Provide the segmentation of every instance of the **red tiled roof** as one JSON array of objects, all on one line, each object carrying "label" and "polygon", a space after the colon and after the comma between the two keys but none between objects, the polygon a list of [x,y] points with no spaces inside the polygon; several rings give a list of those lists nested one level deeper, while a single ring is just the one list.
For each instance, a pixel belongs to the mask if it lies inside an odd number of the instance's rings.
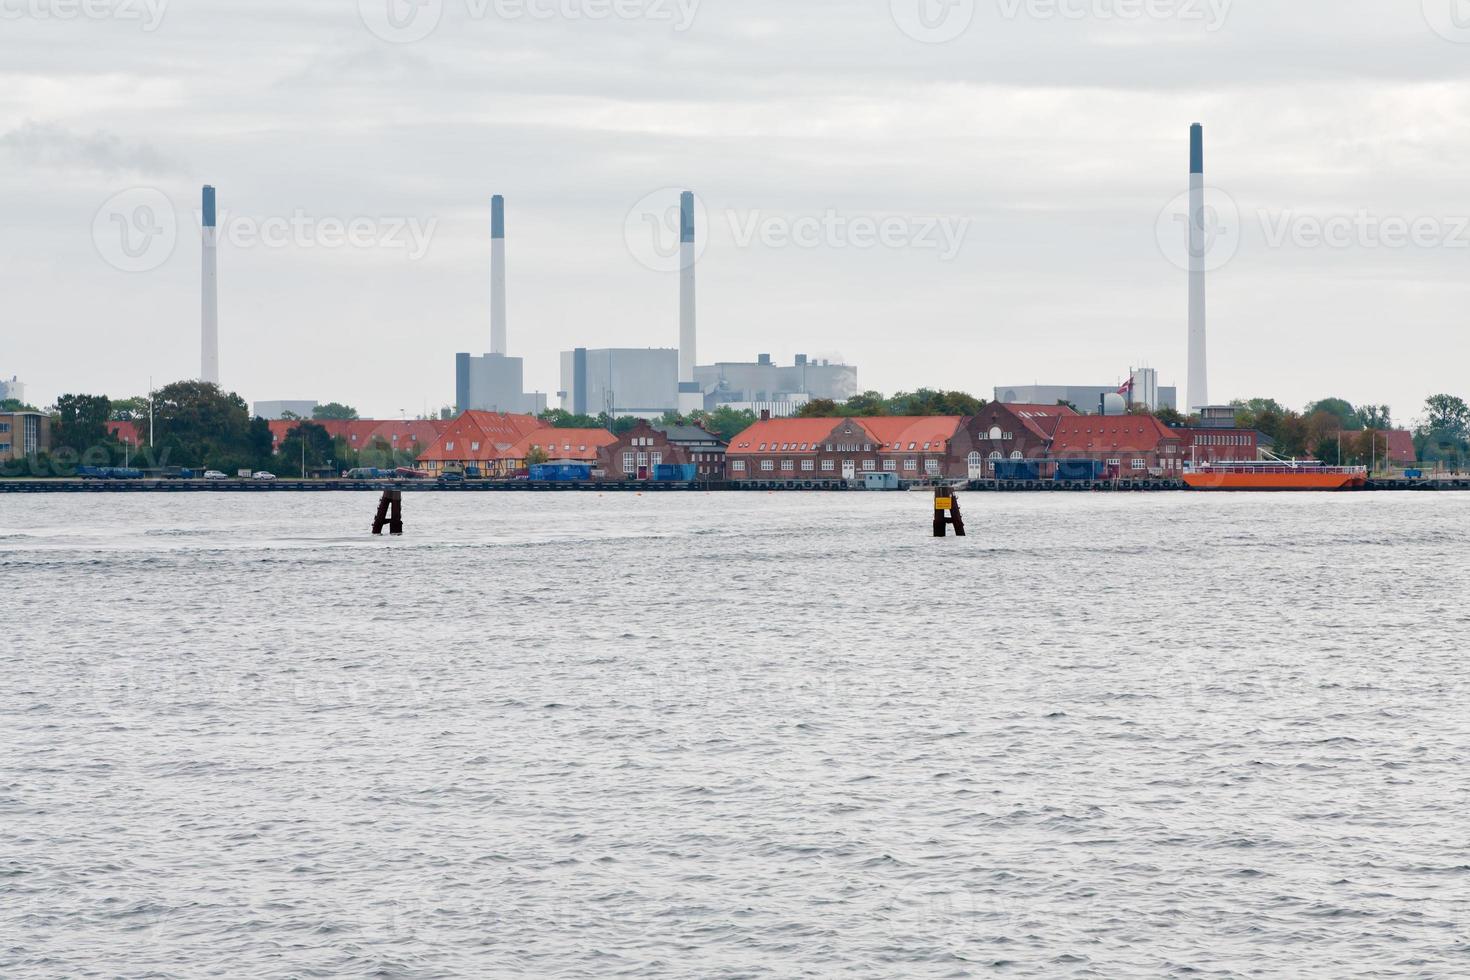
[{"label": "red tiled roof", "polygon": [[[1417,462],[1417,451],[1414,441],[1413,432],[1406,430],[1388,430],[1383,433],[1387,440],[1388,461],[1401,465],[1408,465]],[[1358,433],[1350,433],[1344,432],[1344,437],[1360,435]]]},{"label": "red tiled roof", "polygon": [[1057,422],[1051,449],[1053,454],[1080,453],[1109,451],[1124,452],[1157,452],[1161,443],[1169,440],[1182,441],[1181,434],[1165,426],[1152,416],[1125,415],[1121,416],[1062,416]]},{"label": "red tiled roof", "polygon": [[[332,438],[342,438],[353,449],[368,448],[380,439],[393,448],[409,448],[415,445],[429,446],[450,423],[437,420],[368,420],[306,420],[325,429]],[[274,420],[268,422],[274,444],[278,445],[301,423],[296,420]]]},{"label": "red tiled roof", "polygon": [[882,417],[863,419],[865,426],[878,439],[883,453],[912,452],[947,452],[949,442],[953,439],[963,420],[960,416],[931,416],[927,417]]},{"label": "red tiled roof", "polygon": [[735,456],[774,452],[789,454],[816,453],[828,444],[852,442],[871,446],[874,452],[907,452],[911,443],[917,451],[943,452],[962,421],[958,416],[923,417],[787,418],[759,421],[732,439],[727,453]]},{"label": "red tiled roof", "polygon": [[1035,435],[1044,440],[1053,439],[1059,419],[1066,417],[1080,417],[1078,413],[1068,406],[1062,405],[1041,405],[1021,403],[1001,403],[999,407],[1011,413],[1028,429]]},{"label": "red tiled roof", "polygon": [[[759,421],[734,437],[727,450],[727,455],[746,455],[762,452],[815,452],[832,434],[846,423],[852,423],[864,441],[871,444],[878,440],[859,424],[863,420],[834,418],[783,418]],[[783,445],[792,447],[785,450],[778,448]]]},{"label": "red tiled roof", "polygon": [[548,427],[533,416],[471,411],[462,414],[449,425],[418,458],[420,462],[487,462],[507,458],[507,453],[519,442],[531,433]]},{"label": "red tiled roof", "polygon": [[605,429],[562,429],[546,427],[529,434],[505,453],[507,459],[524,460],[533,448],[543,449],[550,461],[574,460],[579,461],[596,461],[599,449],[619,441],[618,437]]},{"label": "red tiled roof", "polygon": [[1395,462],[1408,463],[1413,463],[1417,461],[1417,451],[1414,441],[1413,432],[1406,430],[1389,430],[1388,434],[1388,449],[1391,460]]}]

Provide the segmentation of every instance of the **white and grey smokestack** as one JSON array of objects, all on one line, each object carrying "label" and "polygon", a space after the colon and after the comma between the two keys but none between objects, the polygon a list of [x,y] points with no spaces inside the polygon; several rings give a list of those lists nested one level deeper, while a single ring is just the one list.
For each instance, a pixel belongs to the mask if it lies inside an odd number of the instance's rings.
[{"label": "white and grey smokestack", "polygon": [[1188,347],[1188,388],[1187,407],[1192,410],[1209,405],[1207,346],[1206,280],[1207,227],[1204,194],[1204,157],[1202,124],[1195,123],[1191,128],[1191,155],[1188,229],[1189,233],[1189,324]]},{"label": "white and grey smokestack", "polygon": [[504,196],[496,195],[492,199],[491,313],[491,355],[507,355],[507,335]]},{"label": "white and grey smokestack", "polygon": [[212,185],[205,185],[203,189],[202,246],[202,280],[201,291],[202,309],[201,332],[201,380],[216,385],[220,384],[218,341],[217,249],[216,191]]},{"label": "white and grey smokestack", "polygon": [[695,276],[696,250],[694,200],[694,193],[686,191],[681,194],[680,209],[680,320],[679,381],[682,386],[694,383],[696,359],[696,283]]}]

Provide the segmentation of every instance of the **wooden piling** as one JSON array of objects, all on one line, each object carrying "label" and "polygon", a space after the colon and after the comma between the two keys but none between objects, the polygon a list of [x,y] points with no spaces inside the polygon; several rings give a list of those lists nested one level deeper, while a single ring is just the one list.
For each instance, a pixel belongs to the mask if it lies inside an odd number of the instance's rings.
[{"label": "wooden piling", "polygon": [[960,509],[957,493],[937,486],[935,490],[933,534],[936,538],[946,538],[948,526],[953,525],[956,537],[965,537],[966,533]]},{"label": "wooden piling", "polygon": [[372,530],[374,535],[381,535],[386,525],[391,536],[401,536],[403,532],[402,507],[402,490],[385,490],[379,502]]}]

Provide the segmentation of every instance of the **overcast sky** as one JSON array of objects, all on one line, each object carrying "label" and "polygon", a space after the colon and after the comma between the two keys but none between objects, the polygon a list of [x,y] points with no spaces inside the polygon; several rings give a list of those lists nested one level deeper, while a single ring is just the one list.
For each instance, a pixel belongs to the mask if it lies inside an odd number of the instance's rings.
[{"label": "overcast sky", "polygon": [[453,401],[453,353],[488,348],[489,196],[508,197],[510,352],[526,358],[528,384],[555,393],[558,351],[576,346],[677,346],[677,291],[654,225],[684,186],[698,192],[706,241],[699,267],[700,361],[838,355],[859,366],[861,386],[890,391],[928,385],[989,394],[995,385],[1113,382],[1133,364],[1158,367],[1163,384],[1184,384],[1187,306],[1178,195],[1186,189],[1188,125],[1205,123],[1215,235],[1209,294],[1212,400],[1269,394],[1297,407],[1324,395],[1391,404],[1399,421],[1411,421],[1428,393],[1470,393],[1465,327],[1470,303],[1470,2],[1454,0],[536,0],[0,0],[0,270],[4,293],[0,375],[19,374],[39,404],[69,390],[124,396],[199,373],[199,185],[218,185],[224,237],[219,256],[222,382],[248,399],[344,400],[375,416],[413,415]]}]

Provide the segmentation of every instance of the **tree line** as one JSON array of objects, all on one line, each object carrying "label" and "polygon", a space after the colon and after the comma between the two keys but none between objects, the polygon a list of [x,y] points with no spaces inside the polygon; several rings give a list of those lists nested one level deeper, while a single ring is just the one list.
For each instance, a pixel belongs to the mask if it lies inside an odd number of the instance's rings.
[{"label": "tree line", "polygon": [[[150,400],[147,396],[114,400],[102,395],[66,394],[47,410],[52,420],[51,450],[29,460],[14,461],[2,475],[68,476],[80,465],[203,469],[269,471],[282,476],[300,475],[301,469],[413,466],[413,454],[382,443],[357,449],[334,437],[318,421],[359,418],[356,410],[340,402],[319,406],[312,420],[301,420],[276,447],[266,420],[253,417],[241,396],[204,382],[182,380],[154,392],[152,399],[153,446],[147,445]],[[1323,398],[1299,412],[1264,397],[1233,401],[1236,425],[1265,434],[1275,455],[1288,458],[1315,458],[1333,464],[1360,465],[1388,458],[1387,430],[1395,428],[1389,405],[1355,405],[1339,397]],[[989,403],[965,392],[922,388],[889,396],[869,390],[842,401],[816,399],[803,406],[796,415],[806,418],[976,415]],[[1412,429],[1418,461],[1460,469],[1470,463],[1470,405],[1458,396],[1439,394],[1429,397]],[[709,411],[664,414],[661,424],[700,426],[728,442],[756,421],[755,412],[722,407]],[[539,417],[557,428],[603,428],[620,435],[638,423],[638,418],[580,415],[553,408]],[[131,421],[140,431],[142,445],[126,445],[109,432],[108,422]],[[1199,421],[1167,407],[1151,413],[1139,408],[1173,428]],[[11,411],[36,410],[17,403],[0,408]]]},{"label": "tree line", "polygon": [[[301,420],[276,447],[267,420],[252,415],[242,397],[205,382],[183,380],[154,391],[151,400],[152,441],[149,445],[150,400],[147,396],[113,400],[104,395],[64,394],[48,410],[52,426],[49,450],[8,464],[3,476],[74,476],[78,466],[211,469],[231,474],[244,470],[272,472],[280,476],[297,476],[305,469],[349,469],[361,466],[388,468],[413,464],[412,452],[397,451],[385,443],[358,449],[332,437],[320,420],[357,417],[357,411],[338,402],[319,407],[312,420]],[[114,437],[108,423],[131,422],[139,433],[138,445]]]}]

